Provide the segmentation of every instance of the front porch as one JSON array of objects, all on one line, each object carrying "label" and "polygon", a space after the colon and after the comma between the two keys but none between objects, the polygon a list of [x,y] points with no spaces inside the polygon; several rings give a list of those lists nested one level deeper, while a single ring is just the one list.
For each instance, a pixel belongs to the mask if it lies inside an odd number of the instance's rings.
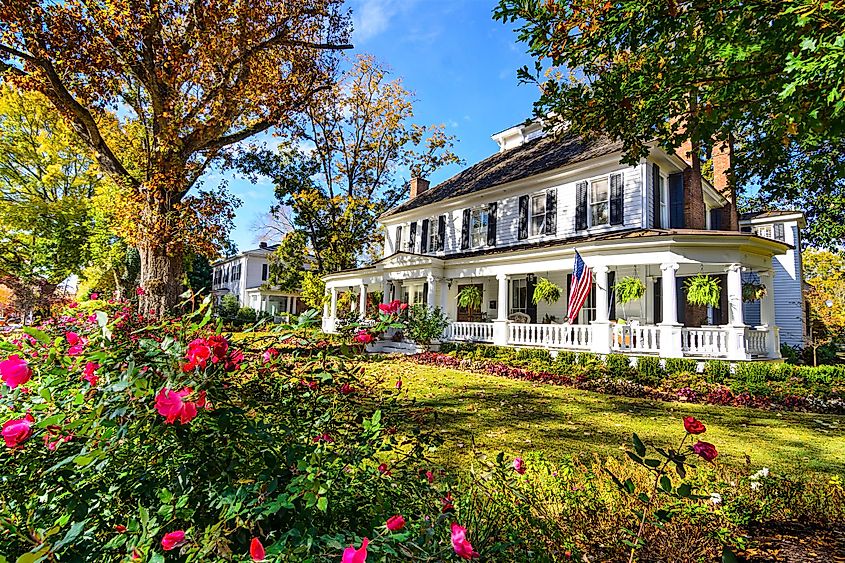
[{"label": "front porch", "polygon": [[[324,310],[324,330],[334,332],[339,293],[352,291],[362,319],[365,315],[366,295],[374,287],[382,293],[384,303],[397,298],[410,304],[423,303],[442,309],[452,321],[442,336],[443,341],[474,342],[508,346],[591,352],[601,354],[616,353],[677,358],[740,360],[776,360],[780,358],[779,332],[775,323],[771,257],[777,250],[770,241],[747,235],[700,232],[686,241],[667,233],[665,240],[639,241],[615,241],[579,246],[579,251],[594,272],[594,285],[575,324],[564,323],[574,253],[572,248],[547,249],[454,261],[428,256],[399,253],[367,269],[327,277],[327,291],[331,296]],[[683,279],[702,273],[719,278],[722,299],[718,307],[693,307],[685,301]],[[743,275],[753,272],[769,289],[760,301],[760,325],[747,326],[743,317],[742,294]],[[641,298],[617,305],[613,289],[616,280],[636,276],[646,288]],[[561,299],[551,303],[532,303],[533,288],[539,278],[546,278],[564,290]],[[482,295],[481,304],[474,308],[458,307],[458,293],[468,286],[477,286]]]}]

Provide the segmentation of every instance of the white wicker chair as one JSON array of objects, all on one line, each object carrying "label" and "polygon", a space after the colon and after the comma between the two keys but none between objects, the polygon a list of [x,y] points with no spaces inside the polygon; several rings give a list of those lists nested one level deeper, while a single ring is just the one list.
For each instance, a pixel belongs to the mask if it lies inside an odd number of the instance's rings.
[{"label": "white wicker chair", "polygon": [[530,315],[520,312],[516,312],[511,314],[507,317],[509,321],[520,323],[530,323],[531,319]]}]

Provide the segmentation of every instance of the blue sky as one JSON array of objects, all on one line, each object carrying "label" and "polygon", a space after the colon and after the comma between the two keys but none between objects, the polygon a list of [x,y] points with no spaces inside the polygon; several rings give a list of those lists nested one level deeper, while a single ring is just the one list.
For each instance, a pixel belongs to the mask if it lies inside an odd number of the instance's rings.
[{"label": "blue sky", "polygon": [[[391,67],[395,75],[402,77],[406,88],[416,94],[415,121],[422,124],[442,124],[457,139],[456,152],[470,165],[495,152],[497,148],[490,135],[529,117],[538,92],[534,86],[517,84],[516,69],[532,62],[510,27],[492,20],[491,14],[496,0],[352,0],[349,4],[353,11],[355,53],[370,53]],[[255,222],[273,203],[273,187],[267,182],[255,184],[228,172],[225,176],[231,191],[244,202],[238,210],[233,238],[241,251],[256,246]],[[459,167],[453,166],[437,172],[431,179],[434,184],[458,172]]]}]

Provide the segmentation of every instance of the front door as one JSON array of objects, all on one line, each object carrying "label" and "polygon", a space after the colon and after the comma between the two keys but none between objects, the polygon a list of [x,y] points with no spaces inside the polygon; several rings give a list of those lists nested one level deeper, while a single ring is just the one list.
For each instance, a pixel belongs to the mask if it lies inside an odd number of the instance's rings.
[{"label": "front door", "polygon": [[[480,307],[461,307],[459,303],[457,314],[457,322],[479,322],[482,320]],[[470,287],[477,287],[480,292],[482,292],[482,298],[481,302],[483,303],[483,284],[468,284],[466,285],[458,285],[458,294],[465,288]]]}]

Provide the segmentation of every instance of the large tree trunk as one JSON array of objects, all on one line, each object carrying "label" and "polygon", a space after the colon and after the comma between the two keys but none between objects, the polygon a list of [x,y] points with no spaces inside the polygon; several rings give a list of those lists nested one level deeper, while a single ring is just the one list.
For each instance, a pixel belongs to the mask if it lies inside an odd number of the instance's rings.
[{"label": "large tree trunk", "polygon": [[140,286],[144,292],[140,297],[139,309],[142,313],[152,315],[160,318],[174,308],[179,303],[179,297],[182,292],[182,285],[184,265],[182,251],[175,251],[162,241],[152,240],[142,240],[138,246],[141,264],[140,279]]}]

